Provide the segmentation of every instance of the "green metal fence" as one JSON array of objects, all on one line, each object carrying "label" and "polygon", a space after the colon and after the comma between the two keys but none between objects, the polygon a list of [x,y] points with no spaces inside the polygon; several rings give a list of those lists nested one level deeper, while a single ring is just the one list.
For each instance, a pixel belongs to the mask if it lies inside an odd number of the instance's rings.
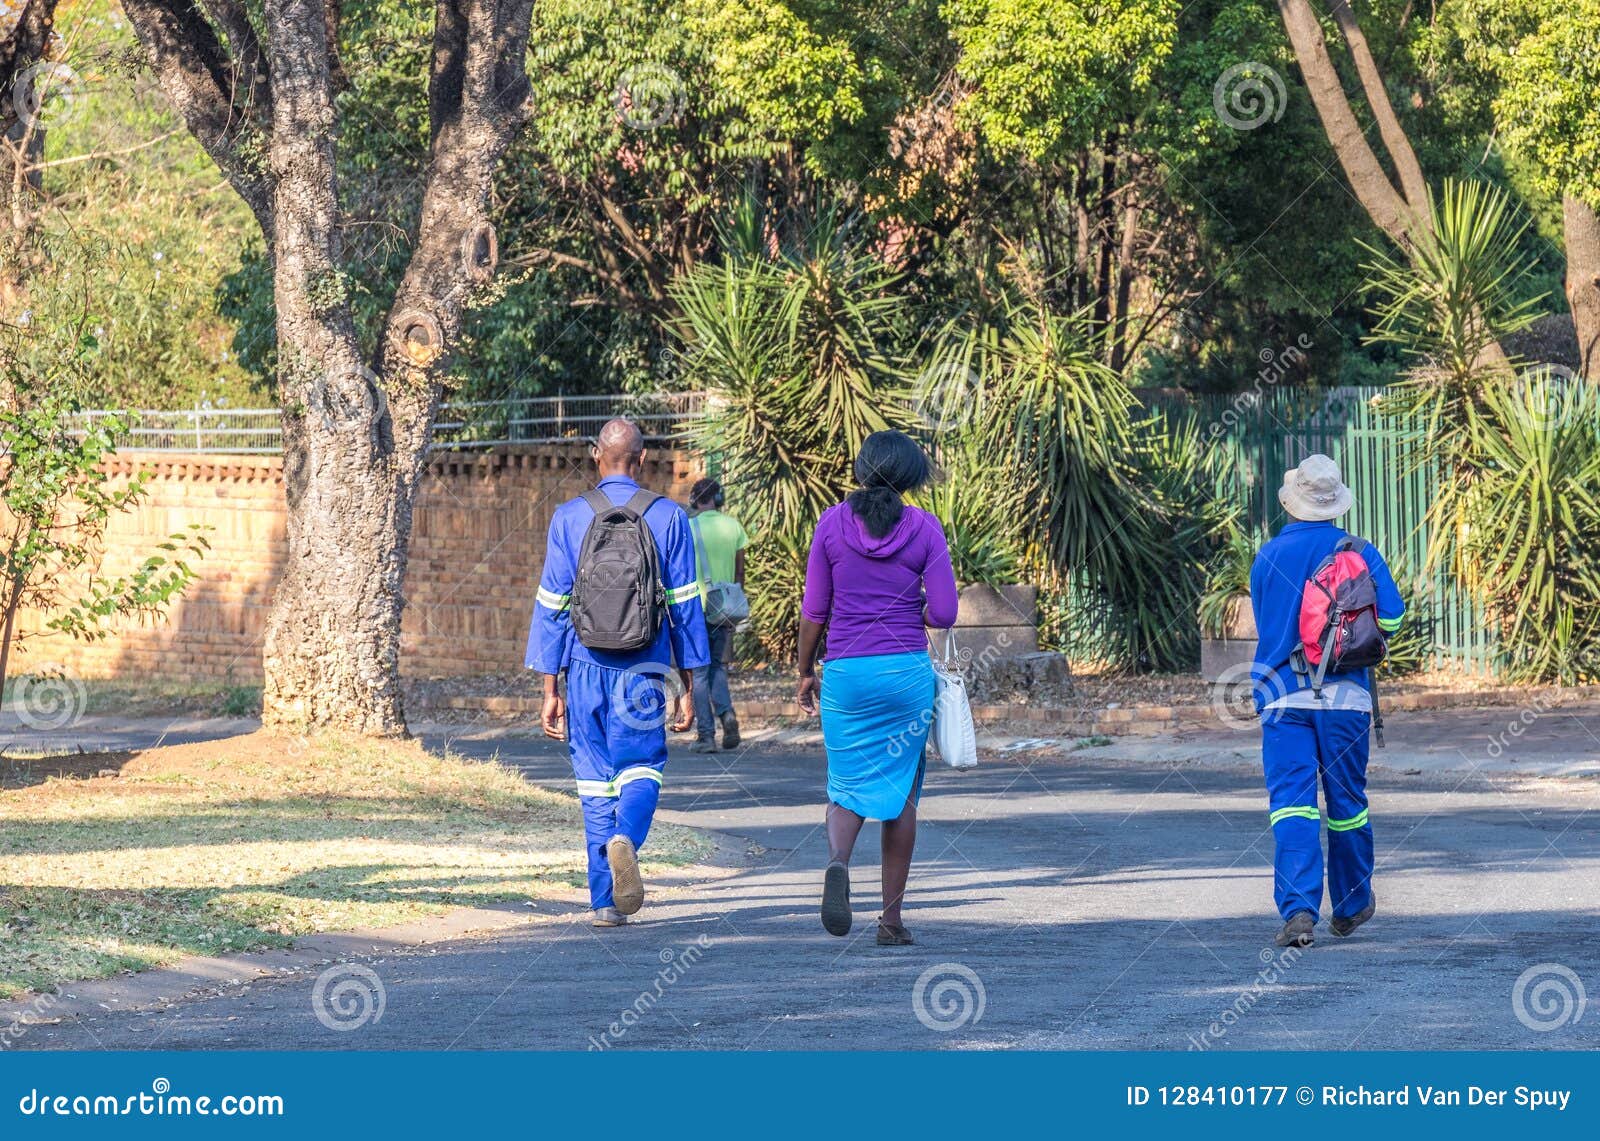
[{"label": "green metal fence", "polygon": [[1375,543],[1385,554],[1405,594],[1411,620],[1431,627],[1434,663],[1487,671],[1495,664],[1495,640],[1476,607],[1445,571],[1422,575],[1428,541],[1425,518],[1438,484],[1438,471],[1416,466],[1405,445],[1412,426],[1376,409],[1380,388],[1341,387],[1317,390],[1270,388],[1196,398],[1166,393],[1139,393],[1147,408],[1193,416],[1207,445],[1223,450],[1230,462],[1222,465],[1231,486],[1223,490],[1243,503],[1250,525],[1275,531],[1286,520],[1276,497],[1284,472],[1318,451],[1336,460],[1354,494],[1355,507],[1342,525]]}]

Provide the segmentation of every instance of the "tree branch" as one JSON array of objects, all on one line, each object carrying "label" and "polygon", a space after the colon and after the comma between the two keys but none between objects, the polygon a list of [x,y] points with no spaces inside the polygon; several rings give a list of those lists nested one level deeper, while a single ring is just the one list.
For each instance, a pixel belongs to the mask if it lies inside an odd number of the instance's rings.
[{"label": "tree branch", "polygon": [[[245,54],[237,66],[200,9],[188,0],[123,0],[123,8],[155,71],[162,88],[189,129],[251,209],[270,243],[274,235],[274,185],[265,162],[267,141],[261,128],[271,107],[271,92],[253,33],[235,0],[213,0],[213,7],[224,13]],[[248,60],[254,50],[256,62]]]},{"label": "tree branch", "polygon": [[1320,22],[1307,0],[1276,0],[1310,95],[1328,138],[1356,196],[1374,222],[1399,244],[1409,246],[1412,230],[1420,221],[1389,179],[1357,121],[1326,46]]},{"label": "tree branch", "polygon": [[1332,0],[1332,13],[1349,50],[1369,106],[1376,120],[1383,143],[1393,162],[1405,197],[1411,208],[1419,217],[1426,218],[1431,214],[1430,200],[1420,163],[1396,114],[1363,32],[1347,0]]}]

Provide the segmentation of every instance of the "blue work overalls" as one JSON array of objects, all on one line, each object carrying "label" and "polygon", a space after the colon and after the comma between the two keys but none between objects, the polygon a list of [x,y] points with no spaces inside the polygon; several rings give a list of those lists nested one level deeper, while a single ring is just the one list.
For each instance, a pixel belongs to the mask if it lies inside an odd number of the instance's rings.
[{"label": "blue work overalls", "polygon": [[[675,668],[696,669],[710,659],[697,578],[693,540],[684,510],[667,498],[656,499],[643,516],[657,545],[662,583],[667,592],[668,616],[652,646],[630,654],[590,650],[576,640],[570,617],[570,599],[579,553],[595,511],[579,496],[559,507],[552,518],[524,665],[546,674],[566,674],[567,730],[569,753],[584,815],[591,906],[596,909],[613,905],[612,878],[604,847],[619,832],[642,848],[650,829],[667,761],[666,724],[671,712],[666,679]],[[640,488],[628,477],[612,476],[601,481],[598,488],[615,504],[623,504]]]},{"label": "blue work overalls", "polygon": [[[1320,916],[1324,876],[1318,785],[1326,807],[1328,832],[1327,879],[1331,914],[1344,919],[1359,913],[1370,903],[1374,846],[1366,793],[1370,709],[1367,670],[1326,675],[1324,701],[1308,707],[1310,678],[1294,670],[1291,659],[1300,640],[1298,617],[1305,583],[1348,532],[1330,522],[1294,521],[1259,551],[1251,570],[1251,598],[1259,637],[1252,673],[1256,707],[1261,711],[1263,764],[1274,844],[1274,896],[1284,920],[1301,911]],[[1360,550],[1376,585],[1379,626],[1390,634],[1399,628],[1405,604],[1382,554],[1369,542]]]}]

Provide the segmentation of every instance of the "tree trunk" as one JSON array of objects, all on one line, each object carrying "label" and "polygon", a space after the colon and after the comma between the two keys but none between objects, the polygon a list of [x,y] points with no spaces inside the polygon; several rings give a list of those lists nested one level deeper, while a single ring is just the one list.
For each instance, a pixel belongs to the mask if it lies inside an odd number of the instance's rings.
[{"label": "tree trunk", "polygon": [[363,364],[343,289],[334,160],[335,117],[323,0],[282,0],[267,6],[268,55],[274,98],[270,161],[275,180],[273,254],[288,526],[286,558],[265,633],[264,724],[332,725],[371,735],[398,735],[406,732],[397,672],[403,563],[414,480],[397,481],[394,466],[413,466],[415,457],[396,457],[386,430],[387,404],[373,372]]},{"label": "tree trunk", "polygon": [[1591,206],[1569,193],[1563,200],[1564,231],[1567,263],[1565,289],[1574,322],[1579,352],[1579,373],[1587,381],[1600,384],[1600,217]]},{"label": "tree trunk", "polygon": [[1382,141],[1393,162],[1404,198],[1418,217],[1427,218],[1431,212],[1428,190],[1419,161],[1395,112],[1362,30],[1347,0],[1333,0],[1332,13],[1349,50],[1370,109],[1376,121]]},{"label": "tree trunk", "polygon": [[1308,0],[1277,0],[1284,24],[1308,89],[1331,146],[1357,198],[1374,222],[1402,247],[1410,246],[1412,230],[1422,221],[1392,184],[1356,119],[1327,48],[1320,23]]}]

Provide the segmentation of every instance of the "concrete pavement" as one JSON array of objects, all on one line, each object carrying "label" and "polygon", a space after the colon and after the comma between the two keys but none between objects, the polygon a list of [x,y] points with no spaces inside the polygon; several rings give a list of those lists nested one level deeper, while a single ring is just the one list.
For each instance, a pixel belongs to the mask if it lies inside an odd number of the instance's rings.
[{"label": "concrete pavement", "polygon": [[[1383,768],[1372,787],[1379,859],[1379,917],[1348,941],[1319,930],[1318,945],[1298,957],[1271,947],[1270,836],[1250,734],[1222,740],[1132,741],[1068,752],[1053,744],[994,755],[975,772],[930,771],[906,918],[917,947],[876,948],[876,826],[864,833],[855,871],[856,928],[847,940],[827,937],[817,920],[824,768],[819,748],[788,743],[701,758],[675,748],[663,805],[665,816],[734,837],[741,864],[654,896],[634,926],[607,933],[589,929],[578,907],[492,934],[347,961],[383,1000],[383,1016],[346,1031],[318,1018],[314,971],[303,970],[156,1011],[85,1017],[28,1029],[22,1048],[994,1048],[1594,1048],[1600,1045],[1600,1012],[1581,1009],[1600,987],[1600,786],[1591,780],[1485,777],[1462,765],[1441,772]],[[531,779],[565,789],[570,781],[560,749],[527,734],[450,729],[452,748],[517,764]]]}]

